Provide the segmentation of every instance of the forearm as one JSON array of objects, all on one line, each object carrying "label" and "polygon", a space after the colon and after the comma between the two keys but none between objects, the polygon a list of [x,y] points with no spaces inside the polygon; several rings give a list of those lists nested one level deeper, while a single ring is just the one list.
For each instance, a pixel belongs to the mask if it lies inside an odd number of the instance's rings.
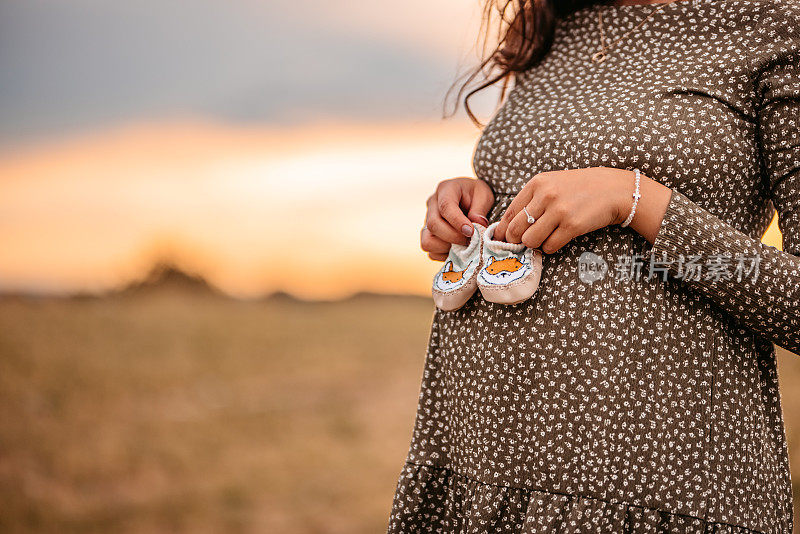
[{"label": "forearm", "polygon": [[645,251],[648,263],[652,257],[658,270],[665,270],[686,287],[711,299],[732,318],[775,343],[794,352],[800,351],[800,256],[765,245],[757,238],[750,237],[692,201],[676,189],[672,191],[662,223],[651,248]]},{"label": "forearm", "polygon": [[[640,195],[635,214],[629,226],[651,244],[645,263],[653,262],[672,276],[681,279],[686,286],[706,295],[742,324],[791,350],[800,351],[800,257],[762,244],[759,240],[746,235],[692,202],[688,198],[642,174],[640,180]],[[608,185],[617,200],[615,224],[623,222],[631,212],[635,187],[635,174],[627,169],[612,173]],[[695,262],[690,275],[688,260]],[[740,276],[745,269],[749,276]]]}]

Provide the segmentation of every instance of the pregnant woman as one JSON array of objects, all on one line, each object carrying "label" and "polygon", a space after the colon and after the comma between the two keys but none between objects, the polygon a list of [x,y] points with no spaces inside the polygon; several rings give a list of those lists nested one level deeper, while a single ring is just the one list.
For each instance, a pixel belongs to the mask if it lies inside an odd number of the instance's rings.
[{"label": "pregnant woman", "polygon": [[[452,244],[465,245],[472,232],[497,221],[494,237],[543,251],[540,286],[531,299],[512,305],[490,303],[477,292],[460,308],[434,315],[410,451],[398,482],[388,529],[390,533],[709,532],[789,533],[792,529],[791,483],[773,343],[800,353],[800,6],[792,0],[681,0],[672,2],[529,0],[506,2],[504,38],[480,70],[513,83],[502,106],[483,130],[474,153],[475,178],[444,181],[429,200],[421,247],[434,259],[445,260]],[[775,211],[783,237],[783,251],[759,242]]]}]

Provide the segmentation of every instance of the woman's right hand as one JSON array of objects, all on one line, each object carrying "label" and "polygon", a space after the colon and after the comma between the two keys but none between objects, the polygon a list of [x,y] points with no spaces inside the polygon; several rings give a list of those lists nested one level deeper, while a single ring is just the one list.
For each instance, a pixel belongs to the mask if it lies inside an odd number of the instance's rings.
[{"label": "woman's right hand", "polygon": [[474,230],[472,221],[488,227],[487,215],[494,202],[494,194],[487,183],[479,179],[460,177],[440,182],[435,192],[427,199],[427,212],[425,226],[421,232],[421,247],[432,260],[442,261],[446,259],[452,244],[466,245]]}]

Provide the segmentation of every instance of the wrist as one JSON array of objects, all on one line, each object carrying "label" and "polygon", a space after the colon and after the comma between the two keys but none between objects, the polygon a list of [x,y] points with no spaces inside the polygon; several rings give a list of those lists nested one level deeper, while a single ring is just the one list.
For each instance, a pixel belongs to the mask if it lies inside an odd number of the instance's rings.
[{"label": "wrist", "polygon": [[[620,170],[616,175],[616,187],[614,187],[613,218],[612,224],[617,225],[621,225],[628,217],[633,207],[635,187],[635,172],[631,170]],[[639,180],[644,181],[646,178],[642,173]]]}]

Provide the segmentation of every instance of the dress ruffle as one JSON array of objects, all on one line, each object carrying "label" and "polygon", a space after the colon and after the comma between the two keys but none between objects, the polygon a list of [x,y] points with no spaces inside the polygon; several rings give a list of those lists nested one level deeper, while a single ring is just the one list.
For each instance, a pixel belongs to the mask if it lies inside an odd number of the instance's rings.
[{"label": "dress ruffle", "polygon": [[747,528],[721,523],[712,523],[699,518],[621,503],[615,503],[593,498],[482,483],[445,468],[406,463],[399,478],[388,529],[389,534],[433,533],[448,534],[513,534],[644,533],[693,533],[761,534]]}]

